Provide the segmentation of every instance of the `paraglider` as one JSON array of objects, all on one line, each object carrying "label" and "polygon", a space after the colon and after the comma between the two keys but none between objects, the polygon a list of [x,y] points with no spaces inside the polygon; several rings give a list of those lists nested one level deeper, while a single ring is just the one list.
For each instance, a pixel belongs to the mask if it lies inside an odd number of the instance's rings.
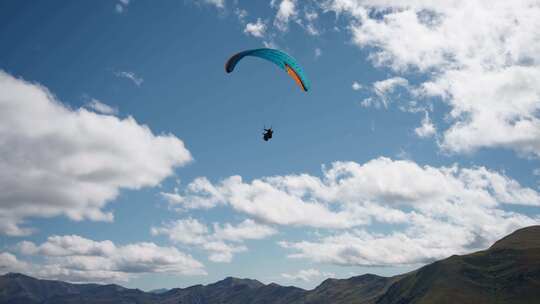
[{"label": "paraglider", "polygon": [[272,138],[273,132],[272,128],[270,128],[268,129],[264,128],[263,139],[265,141],[267,141]]},{"label": "paraglider", "polygon": [[235,68],[235,67],[245,56],[251,56],[261,58],[270,61],[286,71],[295,81],[302,90],[307,92],[310,88],[310,84],[300,65],[294,58],[282,51],[268,48],[261,48],[259,49],[255,49],[243,51],[236,54],[229,58],[225,65],[225,69],[227,73],[231,73]]},{"label": "paraglider", "polygon": [[[245,57],[249,56],[261,58],[271,62],[275,64],[282,69],[286,71],[289,75],[303,91],[307,92],[310,88],[310,83],[298,62],[291,56],[282,51],[268,48],[261,48],[259,49],[253,49],[240,52],[230,57],[225,64],[225,69],[227,73],[231,73],[239,62]],[[264,128],[263,140],[267,141],[272,138],[273,132],[272,128],[268,129]]]}]

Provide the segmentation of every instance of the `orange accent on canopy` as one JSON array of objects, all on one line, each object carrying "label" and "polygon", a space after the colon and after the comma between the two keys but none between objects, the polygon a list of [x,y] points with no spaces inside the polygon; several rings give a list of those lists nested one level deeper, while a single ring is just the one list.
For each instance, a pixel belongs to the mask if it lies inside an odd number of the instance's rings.
[{"label": "orange accent on canopy", "polygon": [[300,78],[294,70],[292,69],[287,65],[285,65],[287,73],[293,78],[298,85],[299,86],[305,91],[307,91],[303,83]]}]

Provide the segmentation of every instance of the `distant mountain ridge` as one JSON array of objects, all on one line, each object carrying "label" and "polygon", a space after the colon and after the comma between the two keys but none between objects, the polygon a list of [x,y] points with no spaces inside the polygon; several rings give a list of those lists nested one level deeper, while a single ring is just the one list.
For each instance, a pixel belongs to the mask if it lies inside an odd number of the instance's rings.
[{"label": "distant mountain ridge", "polygon": [[364,304],[401,304],[416,303],[420,304],[439,303],[481,304],[486,303],[540,303],[540,226],[532,226],[518,230],[495,243],[487,250],[461,256],[454,255],[448,258],[425,266],[413,272],[388,278],[370,274],[358,276],[347,279],[328,279],[312,290],[283,286],[273,283],[267,285],[255,280],[229,277],[211,284],[151,292],[125,288],[119,285],[73,284],[57,281],[36,279],[22,274],[7,274],[0,277],[0,304],[66,304],[70,303],[171,304],[297,304],[347,303]]}]

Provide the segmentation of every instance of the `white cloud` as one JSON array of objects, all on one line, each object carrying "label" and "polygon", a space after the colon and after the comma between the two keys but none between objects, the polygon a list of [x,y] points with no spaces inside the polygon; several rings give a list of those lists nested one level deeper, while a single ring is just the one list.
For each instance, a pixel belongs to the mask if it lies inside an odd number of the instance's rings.
[{"label": "white cloud", "polygon": [[[359,214],[355,214],[345,210],[341,210],[337,212],[331,211],[329,207],[319,202],[307,202],[293,193],[289,193],[286,183],[284,189],[280,188],[281,183],[278,177],[272,178],[257,179],[249,183],[244,183],[240,176],[232,176],[215,185],[211,183],[205,178],[199,178],[187,186],[186,191],[181,197],[181,206],[188,208],[207,208],[222,204],[228,204],[238,211],[248,214],[270,223],[285,225],[307,226],[333,228],[345,228],[366,222],[366,217]],[[299,183],[311,183],[320,184],[319,180],[310,176],[303,175],[296,177],[282,177],[290,179],[297,179]]]},{"label": "white cloud", "polygon": [[421,123],[420,127],[415,128],[415,131],[416,135],[422,138],[427,138],[432,136],[436,133],[436,129],[434,125],[430,119],[428,112],[425,112],[425,116]]},{"label": "white cloud", "polygon": [[207,236],[209,232],[207,226],[201,223],[197,219],[187,218],[189,219],[178,220],[172,223],[167,224],[161,227],[153,227],[151,230],[152,235],[167,235],[170,240],[175,243],[180,243],[190,245],[201,245],[207,242]]},{"label": "white cloud", "polygon": [[234,12],[240,22],[243,23],[245,22],[245,18],[249,15],[248,11],[244,9],[236,8]]},{"label": "white cloud", "polygon": [[[182,196],[175,192],[169,193],[164,192],[160,192],[160,194],[169,204],[173,205],[182,203],[184,201]],[[177,191],[177,189],[174,190]],[[211,207],[213,207],[212,205]]]},{"label": "white cloud", "polygon": [[308,21],[313,21],[317,20],[319,16],[317,12],[315,11],[306,11],[305,14],[305,19]]},{"label": "white cloud", "polygon": [[408,88],[408,80],[401,77],[394,77],[373,83],[373,90],[376,95],[379,99],[385,108],[387,108],[389,103],[389,95],[395,91],[397,87],[401,87]]},{"label": "white cloud", "polygon": [[316,59],[317,59],[322,56],[322,50],[320,48],[316,48],[314,52],[314,55]]},{"label": "white cloud", "polygon": [[91,99],[85,106],[99,113],[111,115],[115,115],[118,114],[118,109],[110,106],[96,99]]},{"label": "white cloud", "polygon": [[461,0],[441,2],[426,0],[408,1],[392,0],[378,1],[368,0],[362,1],[335,0],[322,3],[323,10],[349,16],[351,34],[357,46],[375,48],[370,57],[376,65],[389,67],[401,73],[421,71],[428,79],[419,85],[419,97],[438,97],[450,107],[450,127],[442,132],[441,147],[448,151],[466,153],[485,147],[502,147],[515,150],[521,155],[540,156],[540,42],[540,3],[536,0],[499,1],[485,0],[473,1]]},{"label": "white cloud", "polygon": [[248,219],[235,226],[227,223],[223,226],[214,222],[213,228],[213,232],[204,224],[193,218],[188,218],[165,224],[160,227],[153,227],[150,232],[154,235],[165,235],[173,242],[179,244],[194,245],[208,251],[210,261],[217,262],[228,263],[232,260],[234,253],[248,251],[244,245],[235,245],[227,242],[243,243],[246,240],[264,239],[278,232],[271,227],[259,224],[253,221]]},{"label": "white cloud", "polygon": [[260,38],[264,37],[266,29],[266,25],[259,17],[256,22],[257,23],[247,23],[244,30],[244,33]]},{"label": "white cloud", "polygon": [[[469,168],[420,166],[409,160],[393,160],[381,157],[362,164],[351,162],[336,162],[324,169],[322,178],[305,174],[267,177],[245,182],[238,176],[229,177],[214,185],[204,178],[197,179],[196,186],[188,185],[187,189],[180,195],[186,208],[197,208],[221,205],[227,205],[238,211],[270,223],[289,226],[303,226],[319,228],[353,229],[313,241],[282,243],[285,247],[298,251],[290,256],[311,259],[315,261],[342,264],[370,265],[415,264],[474,249],[483,249],[492,242],[517,228],[538,223],[540,219],[505,210],[503,206],[508,204],[540,206],[540,194],[532,189],[523,187],[516,181],[502,174],[480,167]],[[375,222],[405,226],[384,234],[373,233],[368,229]]]},{"label": "white cloud", "polygon": [[118,246],[109,240],[103,241],[95,241],[75,235],[68,235],[64,236],[50,236],[45,243],[37,245],[31,242],[25,241],[18,244],[20,253],[27,256],[39,256],[44,261],[25,268],[26,273],[42,278],[65,280],[72,282],[96,282],[127,281],[131,278],[144,274],[153,273],[167,273],[175,275],[202,275],[206,274],[202,264],[190,256],[172,247],[160,247],[153,243],[144,242]]},{"label": "white cloud", "polygon": [[[397,88],[402,87],[408,91],[410,90],[409,83],[407,79],[400,77],[393,77],[381,81],[377,81],[372,84],[372,91],[375,95],[367,98],[366,98],[361,102],[361,106],[365,107],[369,107],[373,106],[377,108],[381,108],[382,107],[387,108],[389,104],[392,97],[397,98],[391,94],[396,92]],[[353,90],[358,90],[362,88],[361,84],[354,82],[352,86]]]},{"label": "white cloud", "polygon": [[144,81],[144,79],[140,77],[137,76],[134,72],[124,71],[120,71],[115,73],[115,75],[118,77],[125,78],[131,81],[137,86],[141,86]]},{"label": "white cloud", "polygon": [[454,254],[464,254],[473,251],[485,249],[495,241],[518,228],[540,223],[540,218],[533,219],[527,216],[494,208],[479,207],[478,205],[457,204],[453,206],[445,203],[445,205],[419,209],[409,214],[408,227],[402,231],[395,230],[386,234],[370,232],[364,229],[332,234],[315,241],[285,242],[279,243],[283,247],[295,252],[288,257],[307,259],[321,263],[329,263],[341,265],[383,266],[412,265],[423,264],[447,257]]},{"label": "white cloud", "polygon": [[107,240],[100,242],[91,240],[75,235],[69,235],[65,236],[50,236],[46,242],[38,246],[31,242],[25,241],[19,243],[19,248],[22,254],[27,255],[60,256],[88,255],[105,256],[113,254],[116,249],[116,247],[113,242]]},{"label": "white cloud", "polygon": [[119,13],[123,13],[130,3],[130,0],[120,0],[116,3],[115,8],[116,12]]},{"label": "white cloud", "polygon": [[247,251],[247,247],[243,245],[233,245],[220,241],[211,241],[213,242],[208,242],[202,245],[202,248],[209,252],[209,260],[216,263],[230,263],[235,253],[243,252]]},{"label": "white cloud", "polygon": [[198,0],[203,2],[205,2],[204,3],[212,5],[219,9],[221,9],[225,8],[225,0]]},{"label": "white cloud", "polygon": [[223,227],[218,224],[214,224],[214,233],[213,237],[221,240],[225,240],[239,242],[249,239],[263,239],[277,233],[275,229],[271,227],[266,225],[262,225],[255,222],[253,220],[247,219],[236,226],[226,223]]},{"label": "white cloud", "polygon": [[310,282],[315,279],[323,277],[331,277],[335,275],[332,273],[320,272],[320,271],[316,269],[311,268],[309,269],[305,269],[297,271],[299,272],[293,273],[282,273],[281,276],[286,279],[294,281],[297,281]]},{"label": "white cloud", "polygon": [[[281,1],[278,7],[278,11],[274,20],[274,24],[278,30],[283,31],[288,31],[288,25],[291,19],[295,19],[298,14],[296,6],[296,0],[281,0]],[[275,6],[275,0],[271,2],[271,6]]]},{"label": "white cloud", "polygon": [[508,67],[496,72],[466,71],[447,72],[444,77],[428,84],[437,90],[441,90],[452,97],[445,97],[452,107],[449,117],[455,122],[443,134],[443,141],[441,145],[443,149],[456,152],[472,152],[481,147],[508,147],[524,155],[540,156],[540,120],[537,113],[540,108],[540,68],[526,67]]},{"label": "white cloud", "polygon": [[279,48],[276,43],[272,40],[268,40],[270,41],[263,41],[263,43],[264,47],[268,48],[272,48],[277,49]]},{"label": "white cloud", "polygon": [[378,103],[373,97],[370,97],[363,99],[360,103],[360,105],[363,107],[372,107],[370,106],[380,107],[380,103]]},{"label": "white cloud", "polygon": [[[304,15],[304,20],[298,20],[296,21],[302,26],[303,26],[309,35],[316,36],[320,35],[320,31],[317,28],[314,23],[318,18],[319,17],[317,12],[313,11],[306,11]],[[303,22],[303,21],[305,21],[305,26]]]},{"label": "white cloud", "polygon": [[0,252],[0,274],[4,274],[6,273],[13,272],[18,273],[25,272],[29,269],[30,265],[28,263],[18,260],[16,256],[10,253],[6,252]]},{"label": "white cloud", "polygon": [[205,209],[212,208],[221,201],[223,201],[221,193],[212,185],[208,179],[204,178],[197,178],[188,185],[186,191],[189,193],[197,193],[199,196],[193,196],[186,200],[182,195],[178,193],[178,189],[173,193],[161,192],[162,197],[172,205],[183,207],[190,209],[196,209],[203,208]]},{"label": "white cloud", "polygon": [[402,148],[401,147],[396,155],[397,159],[406,160],[411,160],[411,156],[409,152],[408,152]]},{"label": "white cloud", "polygon": [[408,81],[405,79],[401,77],[394,77],[392,78],[387,79],[380,81],[378,81],[373,84],[373,87],[375,91],[378,95],[383,96],[394,91],[396,87],[401,86],[405,87],[408,85]]},{"label": "white cloud", "polygon": [[63,105],[44,87],[27,82],[0,71],[0,181],[0,233],[11,235],[26,235],[32,231],[19,226],[25,219],[33,217],[49,217],[64,215],[73,220],[91,220],[112,221],[113,213],[102,211],[106,204],[115,199],[121,189],[136,189],[156,185],[172,174],[174,168],[185,164],[192,159],[182,141],[172,135],[154,135],[147,126],[138,124],[132,117],[121,119],[114,116],[97,114],[84,109],[72,110]]},{"label": "white cloud", "polygon": [[318,29],[313,25],[313,24],[309,23],[308,24],[304,26],[304,27],[308,34],[313,35],[311,36],[316,36],[320,35],[320,33]]},{"label": "white cloud", "polygon": [[[366,222],[362,221],[354,222],[354,216],[349,212],[342,214],[337,207],[345,203],[353,205],[376,201],[393,201],[412,204],[418,201],[440,199],[454,202],[458,200],[464,202],[471,200],[481,204],[494,205],[500,202],[533,205],[540,205],[540,195],[532,189],[520,187],[517,182],[505,176],[482,167],[470,169],[451,167],[436,168],[427,166],[421,167],[410,161],[395,161],[383,157],[372,160],[363,165],[352,162],[336,162],[328,169],[324,169],[322,178],[305,174],[299,175],[278,176],[256,179],[249,183],[244,183],[240,176],[232,176],[215,185],[204,178],[200,178],[188,185],[182,197],[183,204],[188,208],[197,208],[227,204],[240,211],[257,216],[269,222],[286,225],[303,225],[316,227],[343,228],[351,227]],[[332,211],[326,208],[327,204],[332,204]],[[472,184],[471,176],[479,180]],[[337,218],[341,220],[340,225],[333,220]]]}]

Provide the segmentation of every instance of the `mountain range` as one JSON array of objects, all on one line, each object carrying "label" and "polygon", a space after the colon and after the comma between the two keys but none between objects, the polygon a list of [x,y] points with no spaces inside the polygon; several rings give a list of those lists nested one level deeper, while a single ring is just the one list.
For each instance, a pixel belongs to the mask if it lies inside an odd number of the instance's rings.
[{"label": "mountain range", "polygon": [[469,304],[498,303],[540,303],[540,226],[532,226],[518,230],[498,241],[486,250],[466,255],[456,255],[430,264],[408,273],[391,277],[385,277],[369,274],[343,279],[327,279],[314,289],[310,290],[283,286],[274,283],[264,284],[256,280],[230,277],[212,284],[145,292],[138,289],[129,289],[118,285],[74,284],[58,281],[36,279],[22,274],[10,273],[0,276],[0,304],[65,304],[70,303],[129,304],[144,304],[148,303],[163,304],[294,304],[350,303],[361,304],[403,304],[414,303],[423,304],[436,303],[440,304],[451,303]]}]

